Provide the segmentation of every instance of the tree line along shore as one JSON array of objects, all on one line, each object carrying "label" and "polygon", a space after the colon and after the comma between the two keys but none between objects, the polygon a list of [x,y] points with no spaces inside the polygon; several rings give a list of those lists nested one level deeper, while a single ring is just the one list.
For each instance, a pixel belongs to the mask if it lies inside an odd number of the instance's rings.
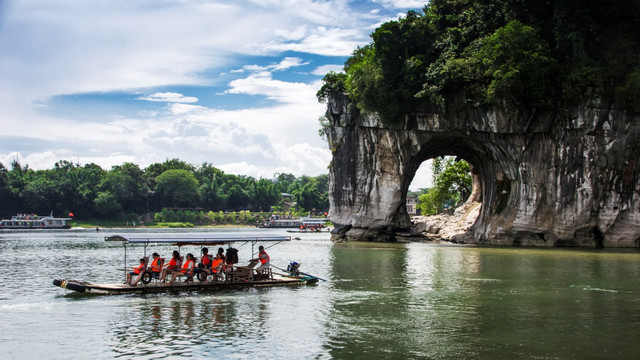
[{"label": "tree line along shore", "polygon": [[208,163],[196,166],[177,159],[168,159],[161,163],[154,163],[144,168],[132,163],[124,163],[107,170],[94,163],[82,165],[64,160],[58,161],[52,169],[34,170],[15,161],[7,168],[0,162],[0,215],[4,218],[20,213],[47,214],[52,212],[57,216],[73,215],[74,226],[121,226],[169,224],[174,226],[241,225],[256,225],[274,213],[293,216],[323,214],[329,210],[328,191],[328,175],[310,176],[297,176],[287,173],[275,173],[272,179],[256,179],[250,176],[228,174]]}]

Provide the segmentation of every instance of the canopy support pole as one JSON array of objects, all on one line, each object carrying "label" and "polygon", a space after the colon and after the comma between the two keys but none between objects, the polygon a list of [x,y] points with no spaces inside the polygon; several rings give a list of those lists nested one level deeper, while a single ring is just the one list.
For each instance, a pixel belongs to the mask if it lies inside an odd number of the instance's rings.
[{"label": "canopy support pole", "polygon": [[126,268],[127,252],[127,243],[125,242],[123,242],[124,246],[124,264],[123,268],[124,272],[124,279],[126,282],[127,266]]}]

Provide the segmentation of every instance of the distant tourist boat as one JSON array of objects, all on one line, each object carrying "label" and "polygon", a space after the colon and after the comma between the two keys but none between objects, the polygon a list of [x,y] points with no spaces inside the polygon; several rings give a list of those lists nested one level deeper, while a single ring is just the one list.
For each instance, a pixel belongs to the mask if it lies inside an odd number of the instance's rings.
[{"label": "distant tourist boat", "polygon": [[296,228],[302,230],[321,230],[324,226],[328,219],[320,218],[314,218],[308,217],[298,218],[287,216],[272,215],[261,227],[268,228]]},{"label": "distant tourist boat", "polygon": [[66,223],[72,218],[54,218],[52,212],[50,216],[39,216],[31,214],[20,214],[13,216],[9,220],[5,219],[0,221],[0,229],[69,229],[71,225]]}]

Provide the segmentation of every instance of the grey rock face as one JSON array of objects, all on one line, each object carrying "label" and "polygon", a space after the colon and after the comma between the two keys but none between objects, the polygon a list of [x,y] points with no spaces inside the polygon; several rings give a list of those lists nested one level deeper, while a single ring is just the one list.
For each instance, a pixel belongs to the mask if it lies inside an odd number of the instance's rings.
[{"label": "grey rock face", "polygon": [[637,247],[640,237],[640,119],[611,106],[603,106],[596,100],[585,101],[582,106],[562,113],[543,113],[514,110],[507,106],[451,112],[445,114],[423,111],[407,115],[402,124],[391,127],[383,125],[374,115],[352,116],[349,110],[349,101],[344,94],[335,94],[329,98],[326,116],[331,124],[326,130],[333,158],[330,168],[330,191],[331,219],[336,226],[332,235],[334,240],[396,241],[399,233],[404,239],[411,230],[411,222],[405,207],[405,195],[416,171],[424,160],[443,155],[455,155],[468,161],[474,169],[474,186],[481,189],[482,208],[476,221],[465,238],[465,242],[502,245]]}]

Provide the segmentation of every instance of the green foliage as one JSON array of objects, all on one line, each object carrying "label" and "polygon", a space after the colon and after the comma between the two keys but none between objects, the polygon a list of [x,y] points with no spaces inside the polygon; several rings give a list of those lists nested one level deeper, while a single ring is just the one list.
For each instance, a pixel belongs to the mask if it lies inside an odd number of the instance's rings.
[{"label": "green foliage", "polygon": [[640,112],[640,70],[630,74],[625,82],[622,86],[618,88],[618,92],[619,96],[622,101],[624,108],[637,113]]},{"label": "green foliage", "polygon": [[[0,214],[4,218],[20,213],[28,213],[64,215],[72,211],[77,219],[100,219],[140,221],[145,220],[143,214],[147,214],[157,222],[182,222],[203,225],[225,224],[230,221],[239,224],[255,225],[262,213],[281,205],[282,193],[294,194],[288,201],[298,202],[301,209],[328,211],[328,174],[315,177],[302,176],[298,178],[292,174],[275,174],[273,180],[227,174],[206,162],[198,167],[173,159],[141,169],[135,164],[127,163],[105,170],[95,164],[80,165],[60,160],[52,169],[35,171],[14,161],[9,169],[0,163]],[[224,210],[236,211],[235,215],[229,216]]]},{"label": "green foliage", "polygon": [[328,135],[328,129],[331,127],[329,119],[325,116],[323,115],[318,118],[318,122],[320,126],[320,129],[318,130],[318,134],[322,139],[326,139],[327,133]]},{"label": "green foliage", "polygon": [[470,172],[470,165],[464,160],[459,160],[457,161],[451,157],[446,160],[444,172],[437,178],[435,189],[440,189],[447,194],[451,196],[458,194],[463,198],[468,197],[471,193],[472,182]]},{"label": "green foliage", "polygon": [[[433,172],[436,176],[434,187],[429,189],[424,193],[418,196],[418,202],[417,206],[423,215],[433,215],[444,212],[445,207],[454,206],[458,201],[466,199],[471,193],[472,182],[470,172],[470,166],[466,161],[462,160],[455,161],[454,157],[448,157],[443,161],[434,159],[433,166]],[[442,166],[441,170],[437,169],[438,166]]]},{"label": "green foliage", "polygon": [[420,209],[420,213],[424,215],[434,215],[442,212],[442,209],[445,201],[435,189],[428,189],[426,193],[419,195],[417,199],[417,208]]},{"label": "green foliage", "polygon": [[179,223],[196,224],[203,226],[210,225],[230,224],[233,225],[254,225],[258,222],[264,221],[257,214],[247,210],[237,212],[233,211],[225,213],[221,211],[217,213],[210,211],[180,210],[168,209],[164,209],[160,212],[156,213],[154,219],[159,225],[164,226],[169,223]]},{"label": "green foliage", "polygon": [[156,225],[158,227],[180,228],[189,228],[194,227],[194,224],[187,222],[164,222]]},{"label": "green foliage", "polygon": [[523,25],[520,21],[514,20],[481,41],[481,47],[472,54],[483,75],[490,79],[484,95],[487,101],[497,98],[523,101],[529,105],[541,105],[550,104],[552,99],[547,96],[552,89],[551,82],[556,66],[556,61],[551,56],[545,42],[540,39],[532,27]]},{"label": "green foliage", "polygon": [[433,159],[432,160],[432,180],[434,184],[436,183],[438,178],[441,174],[444,169],[444,158],[442,157],[437,157]]},{"label": "green foliage", "polygon": [[115,201],[120,205],[123,210],[140,213],[144,211],[147,195],[149,191],[148,183],[145,181],[143,172],[138,165],[131,163],[125,163],[122,165],[114,166],[111,171],[107,172],[100,182],[98,186],[99,191],[109,193],[115,197]]},{"label": "green foliage", "polygon": [[410,11],[404,17],[383,24],[371,34],[372,43],[356,49],[344,66],[346,75],[328,74],[317,98],[323,102],[330,92],[344,89],[360,111],[378,113],[385,123],[396,123],[418,106],[435,105],[446,111],[462,106],[480,106],[503,100],[509,100],[520,106],[554,108],[577,103],[586,92],[594,90],[597,95],[612,102],[619,96],[622,106],[631,111],[638,109],[637,78],[634,74],[640,71],[640,8],[634,0],[606,0],[598,2],[578,2],[574,0],[527,2],[512,0],[431,0],[421,13]]},{"label": "green foliage", "polygon": [[331,71],[325,75],[323,79],[323,84],[316,94],[319,102],[324,102],[327,100],[329,93],[344,92],[346,88],[345,82],[348,76],[344,73],[338,73]]},{"label": "green foliage", "polygon": [[122,209],[121,205],[118,201],[115,195],[107,191],[105,192],[99,192],[94,200],[94,202],[97,214],[104,218],[116,217],[120,213]]},{"label": "green foliage", "polygon": [[196,202],[199,196],[198,192],[199,184],[193,173],[186,170],[175,169],[165,171],[156,178],[156,193],[167,201],[168,205],[177,206]]}]

